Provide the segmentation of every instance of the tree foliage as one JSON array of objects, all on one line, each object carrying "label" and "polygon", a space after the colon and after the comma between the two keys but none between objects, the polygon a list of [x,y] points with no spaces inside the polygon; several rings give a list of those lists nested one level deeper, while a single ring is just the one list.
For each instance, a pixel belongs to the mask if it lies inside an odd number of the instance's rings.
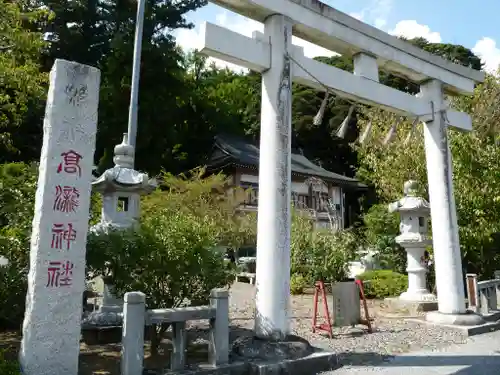
[{"label": "tree foliage", "polygon": [[307,215],[298,211],[294,211],[292,219],[291,240],[291,275],[295,285],[293,286],[300,290],[300,285],[306,283],[308,287],[312,287],[316,281],[335,282],[344,281],[348,276],[348,262],[354,259],[357,250],[359,245],[355,231],[350,230],[346,230],[335,232],[327,230],[320,230],[314,229],[314,221]]},{"label": "tree foliage", "polygon": [[27,277],[29,261],[29,248],[37,178],[37,166],[18,163],[0,165],[0,255],[8,260],[9,264],[0,268],[0,299],[5,302],[0,306],[0,328],[12,328],[19,329],[23,317],[27,286]]},{"label": "tree foliage", "polygon": [[14,1],[0,0],[0,162],[20,160],[22,157],[21,153],[28,147],[25,143],[33,142],[32,133],[26,129],[26,123],[37,123],[37,127],[41,130],[41,118],[38,116],[42,107],[46,90],[47,75],[40,71],[39,59],[44,45],[42,34],[38,28],[38,24],[49,18],[50,13],[44,10],[33,10],[28,7],[28,1]]}]

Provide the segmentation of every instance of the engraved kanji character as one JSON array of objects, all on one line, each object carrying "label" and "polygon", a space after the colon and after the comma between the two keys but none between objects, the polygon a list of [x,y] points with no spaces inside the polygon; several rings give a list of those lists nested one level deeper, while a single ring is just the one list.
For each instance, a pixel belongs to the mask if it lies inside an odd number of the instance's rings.
[{"label": "engraved kanji character", "polygon": [[74,265],[71,261],[66,261],[62,266],[60,277],[59,282],[60,280],[59,286],[71,286],[72,284],[72,278]]},{"label": "engraved kanji character", "polygon": [[75,188],[70,186],[66,186],[56,185],[56,197],[54,201],[53,210],[67,213],[70,212],[75,212],[79,205],[79,195],[80,197],[79,191]]},{"label": "engraved kanji character", "polygon": [[76,230],[73,229],[73,225],[70,223],[68,223],[66,229],[64,224],[53,224],[52,231],[52,237],[51,248],[56,249],[62,249],[64,240],[66,243],[66,250],[70,249],[71,242],[76,239]]},{"label": "engraved kanji character", "polygon": [[50,261],[49,264],[47,271],[48,271],[48,279],[46,287],[58,287],[59,285],[60,270],[61,262],[54,261]]},{"label": "engraved kanji character", "polygon": [[63,171],[67,173],[72,174],[78,173],[79,176],[81,176],[81,168],[79,164],[80,161],[83,157],[79,154],[73,150],[71,150],[62,153],[63,161],[59,164],[57,169],[57,173]]}]

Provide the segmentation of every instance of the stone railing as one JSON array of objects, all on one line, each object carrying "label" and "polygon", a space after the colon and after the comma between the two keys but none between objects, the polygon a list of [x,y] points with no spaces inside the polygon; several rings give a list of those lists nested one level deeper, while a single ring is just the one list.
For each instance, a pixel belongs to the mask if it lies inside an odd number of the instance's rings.
[{"label": "stone railing", "polygon": [[144,348],[144,336],[145,326],[164,323],[171,323],[173,332],[171,361],[170,370],[175,371],[184,370],[186,362],[185,353],[187,341],[186,322],[193,320],[202,320],[206,319],[210,321],[209,357],[207,362],[214,367],[228,363],[229,355],[229,316],[228,291],[223,289],[213,289],[211,293],[209,306],[145,310],[145,294],[138,292],[125,293],[123,315],[123,331],[121,361],[121,375],[135,375],[143,373]]},{"label": "stone railing", "polygon": [[468,298],[469,309],[480,314],[485,315],[497,311],[500,304],[500,271],[495,271],[495,279],[482,281],[477,281],[477,274],[467,274],[466,277],[467,294]]}]

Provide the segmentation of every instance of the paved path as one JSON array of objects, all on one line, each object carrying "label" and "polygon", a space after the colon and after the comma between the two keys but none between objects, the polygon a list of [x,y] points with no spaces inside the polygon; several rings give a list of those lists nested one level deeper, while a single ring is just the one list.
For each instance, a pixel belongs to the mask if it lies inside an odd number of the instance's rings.
[{"label": "paved path", "polygon": [[347,366],[331,372],[322,373],[322,375],[359,375],[363,374],[392,375],[500,375],[500,331],[477,336],[471,338],[464,344],[450,346],[434,352],[429,352],[423,351],[404,354],[398,356],[386,363],[376,366],[365,367],[359,366]]}]

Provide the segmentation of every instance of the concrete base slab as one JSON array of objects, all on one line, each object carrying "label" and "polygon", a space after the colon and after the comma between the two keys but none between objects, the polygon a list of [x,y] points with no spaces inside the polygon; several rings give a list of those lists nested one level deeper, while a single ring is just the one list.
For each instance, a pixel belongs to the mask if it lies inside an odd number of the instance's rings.
[{"label": "concrete base slab", "polygon": [[317,352],[302,358],[290,360],[274,361],[259,363],[250,363],[250,370],[249,375],[315,375],[322,372],[334,370],[341,367],[338,363],[336,354],[331,352]]},{"label": "concrete base slab", "polygon": [[156,372],[149,370],[145,370],[142,375],[209,375],[246,375],[250,373],[250,364],[243,362],[236,362],[214,367],[207,364],[202,364],[195,367],[197,368],[188,369],[181,371],[172,371],[168,370],[163,372]]},{"label": "concrete base slab", "polygon": [[494,311],[490,311],[490,312],[486,314],[482,314],[482,318],[483,317],[485,321],[490,322],[495,322],[500,320],[500,311],[496,310]]},{"label": "concrete base slab", "polygon": [[409,315],[416,315],[416,313],[434,311],[438,309],[438,305],[437,301],[412,301],[402,300],[397,297],[392,297],[390,298],[385,298],[384,301],[388,306],[391,312],[396,312],[407,311]]},{"label": "concrete base slab", "polygon": [[445,314],[438,311],[434,311],[427,313],[425,319],[426,321],[440,325],[445,325],[468,326],[477,326],[486,323],[482,316],[472,312],[468,312],[464,314]]},{"label": "concrete base slab", "polygon": [[335,353],[325,352],[316,352],[305,357],[291,360],[261,361],[240,361],[216,367],[208,365],[200,365],[195,368],[178,371],[171,371],[157,372],[149,370],[144,370],[142,375],[239,375],[315,375],[322,372],[334,370],[341,367],[338,363],[337,358]]}]

